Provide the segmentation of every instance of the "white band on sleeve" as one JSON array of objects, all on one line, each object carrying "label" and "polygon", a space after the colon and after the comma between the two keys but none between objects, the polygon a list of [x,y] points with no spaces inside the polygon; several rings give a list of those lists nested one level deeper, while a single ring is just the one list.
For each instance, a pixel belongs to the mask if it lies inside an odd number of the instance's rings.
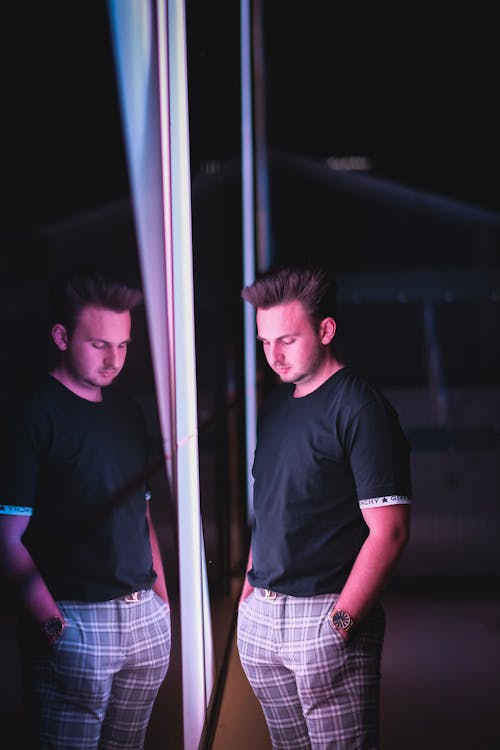
[{"label": "white band on sleeve", "polygon": [[0,514],[8,515],[27,516],[31,516],[33,512],[32,508],[28,506],[24,506],[10,505],[0,504]]},{"label": "white band on sleeve", "polygon": [[395,495],[388,495],[386,496],[363,499],[359,500],[359,505],[361,509],[375,507],[380,507],[386,505],[411,504],[411,499],[409,496]]}]

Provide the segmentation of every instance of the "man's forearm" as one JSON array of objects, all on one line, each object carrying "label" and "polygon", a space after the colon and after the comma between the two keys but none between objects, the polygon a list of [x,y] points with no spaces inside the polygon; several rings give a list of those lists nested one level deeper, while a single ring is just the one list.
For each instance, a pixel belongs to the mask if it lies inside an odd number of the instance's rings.
[{"label": "man's forearm", "polygon": [[34,563],[27,549],[20,543],[2,548],[2,567],[8,581],[15,593],[20,605],[34,623],[42,628],[45,622],[51,617],[62,617],[56,603]]},{"label": "man's forearm", "polygon": [[400,529],[387,533],[370,533],[361,548],[348,578],[341,592],[335,608],[346,610],[351,616],[355,623],[361,621],[380,597],[383,592],[408,540],[407,530]]},{"label": "man's forearm", "polygon": [[238,605],[239,607],[245,599],[250,595],[254,588],[248,581],[247,574],[250,569],[251,569],[253,564],[252,559],[252,552],[250,547],[249,555],[247,563],[246,568],[243,585]]},{"label": "man's forearm", "polygon": [[153,567],[157,575],[157,579],[153,585],[153,589],[165,602],[169,603],[163,564],[158,538],[152,521],[150,517],[148,517],[149,531],[149,537],[152,555]]}]

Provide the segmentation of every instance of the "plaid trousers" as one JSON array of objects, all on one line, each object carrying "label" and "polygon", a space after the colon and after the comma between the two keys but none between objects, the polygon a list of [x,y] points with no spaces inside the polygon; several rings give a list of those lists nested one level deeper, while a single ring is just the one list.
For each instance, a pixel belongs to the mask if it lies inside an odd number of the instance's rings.
[{"label": "plaid trousers", "polygon": [[239,607],[237,641],[241,664],[250,684],[262,707],[274,750],[376,750],[379,746],[379,705],[380,665],[385,627],[385,617],[381,604],[376,605],[346,642],[329,622],[328,616],[339,594],[297,597],[255,589]]},{"label": "plaid trousers", "polygon": [[27,724],[30,734],[28,747],[43,750],[142,750],[150,716],[157,693],[168,669],[171,640],[170,609],[152,590],[141,592],[137,600],[123,598],[97,603],[57,601],[67,625],[61,639],[50,648],[29,623],[21,622],[19,641]]}]

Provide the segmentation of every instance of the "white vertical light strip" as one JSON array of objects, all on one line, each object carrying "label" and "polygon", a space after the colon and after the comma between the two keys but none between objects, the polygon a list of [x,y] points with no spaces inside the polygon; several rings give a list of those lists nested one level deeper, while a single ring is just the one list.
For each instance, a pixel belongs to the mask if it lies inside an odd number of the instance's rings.
[{"label": "white vertical light strip", "polygon": [[158,15],[160,64],[167,69],[161,75],[161,80],[168,80],[170,112],[162,112],[162,133],[169,130],[170,140],[171,211],[172,221],[172,290],[174,306],[175,376],[177,441],[178,521],[184,727],[184,750],[197,750],[201,738],[214,679],[214,657],[200,506],[195,343],[191,216],[191,202],[185,13],[184,0],[157,0]]},{"label": "white vertical light strip", "polygon": [[[243,285],[251,284],[255,279],[255,224],[254,179],[253,124],[252,99],[251,33],[251,17],[250,0],[241,0],[240,22],[241,50],[241,125],[242,147],[242,211],[243,233]],[[251,305],[244,303],[244,352],[246,430],[247,478],[247,518],[250,524],[253,519],[253,480],[251,472],[256,439],[256,347],[255,314]]]},{"label": "white vertical light strip", "polygon": [[166,244],[170,242],[170,235],[165,235],[164,224],[162,176],[160,154],[161,148],[159,123],[157,61],[154,15],[149,0],[138,2],[134,0],[108,0],[108,8],[127,162],[129,174],[145,301],[164,453],[172,491],[175,497],[175,475],[172,458],[175,446],[174,423],[172,412],[174,407],[169,349],[173,343],[168,328],[169,321],[165,262]]},{"label": "white vertical light strip", "polygon": [[172,221],[171,176],[170,151],[170,106],[168,72],[168,53],[163,8],[163,2],[160,8],[156,8],[157,54],[157,67],[158,83],[156,97],[159,109],[160,154],[161,158],[159,162],[161,166],[163,204],[164,246],[164,271],[166,295],[165,306],[168,349],[169,377],[171,431],[173,438],[172,459],[175,494],[178,504],[177,437],[176,380],[175,373],[175,342],[174,319],[175,314],[174,301]]},{"label": "white vertical light strip", "polygon": [[184,737],[184,750],[198,750],[213,682],[214,663],[209,602],[199,500],[196,383],[195,368],[189,161],[184,7],[181,0],[140,0],[108,0],[109,11],[125,140],[152,352],[155,380],[167,467],[178,506],[179,563],[180,578]]}]

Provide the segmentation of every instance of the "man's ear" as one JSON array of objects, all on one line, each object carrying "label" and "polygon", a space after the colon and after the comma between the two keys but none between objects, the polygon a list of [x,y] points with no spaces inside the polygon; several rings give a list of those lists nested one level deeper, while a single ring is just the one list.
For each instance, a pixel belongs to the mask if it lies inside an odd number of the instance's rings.
[{"label": "man's ear", "polygon": [[336,324],[334,318],[328,317],[321,321],[320,328],[320,337],[322,345],[326,345],[330,344],[334,337],[336,332]]},{"label": "man's ear", "polygon": [[66,351],[68,347],[68,335],[65,326],[59,323],[57,323],[52,327],[51,332],[53,340],[55,344],[60,351]]}]

